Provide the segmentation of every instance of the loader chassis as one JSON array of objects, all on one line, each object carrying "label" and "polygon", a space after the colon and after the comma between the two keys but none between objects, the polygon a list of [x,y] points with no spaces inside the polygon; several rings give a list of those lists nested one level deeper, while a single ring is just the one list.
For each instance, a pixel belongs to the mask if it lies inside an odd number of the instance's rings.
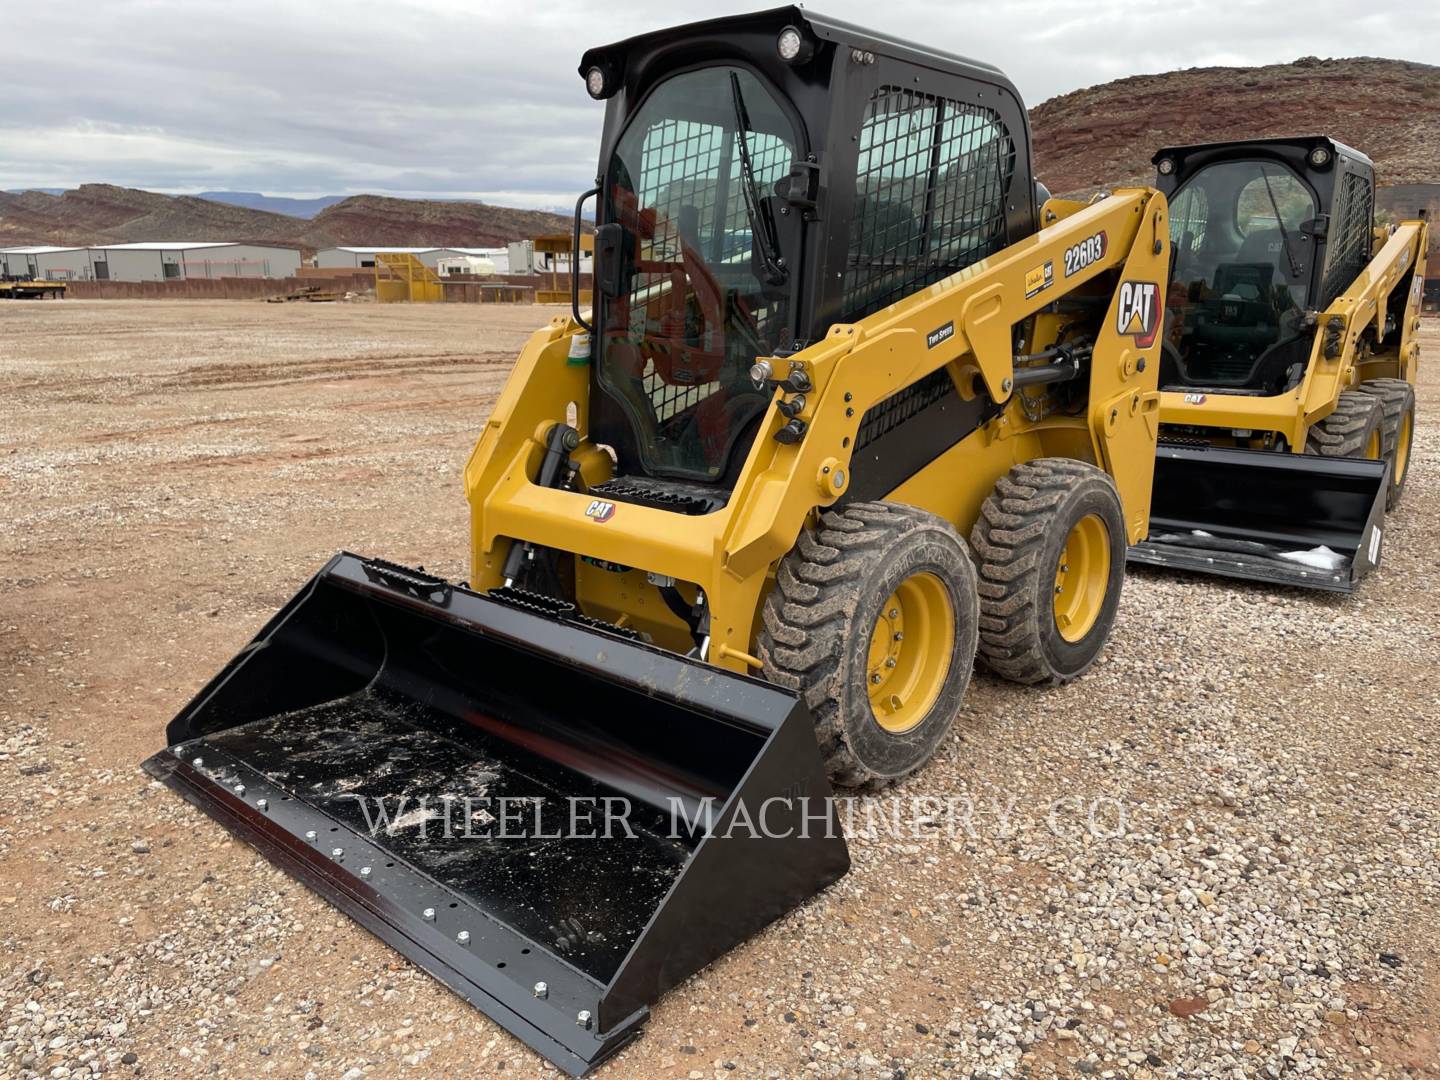
[{"label": "loader chassis", "polygon": [[[981,397],[1006,403],[878,497],[924,507],[967,527],[998,480],[1012,465],[1043,456],[1097,461],[1117,479],[1130,542],[1146,535],[1157,410],[1153,337],[1148,349],[1117,325],[1118,301],[1105,303],[1114,276],[1153,288],[1165,271],[1155,236],[1165,228],[1164,207],[1146,192],[1119,192],[1095,205],[1066,211],[1053,225],[952,277],[855,323],[835,325],[821,341],[785,359],[803,362],[815,387],[807,396],[808,430],[800,443],[783,444],[773,437],[788,420],[771,402],[725,505],[675,526],[675,513],[636,503],[619,503],[601,524],[587,514],[593,490],[613,479],[615,463],[590,440],[575,455],[584,490],[543,489],[533,482],[545,450],[538,438],[573,401],[583,418],[594,388],[589,368],[568,363],[574,324],[563,316],[529,340],[465,470],[473,517],[471,585],[482,591],[501,587],[511,538],[576,555],[575,580],[581,606],[598,618],[644,629],[658,641],[688,651],[688,629],[647,586],[647,573],[702,587],[710,610],[710,662],[738,673],[752,669],[756,614],[772,567],[794,544],[810,514],[841,501],[852,485],[867,484],[866,451],[855,447],[866,415],[894,397],[896,387],[911,387],[942,371],[956,389],[922,423],[955,424]],[[1030,421],[1015,393],[1012,326],[1032,317],[1052,334],[1061,317],[1043,310],[1063,294],[1057,289],[1025,299],[1027,275],[1037,266],[1062,264],[1066,248],[1102,230],[1110,239],[1109,254],[1065,282],[1070,292],[1099,297],[1103,311],[1090,375],[1085,412]],[[934,349],[927,347],[926,335],[953,322],[954,334]]]}]

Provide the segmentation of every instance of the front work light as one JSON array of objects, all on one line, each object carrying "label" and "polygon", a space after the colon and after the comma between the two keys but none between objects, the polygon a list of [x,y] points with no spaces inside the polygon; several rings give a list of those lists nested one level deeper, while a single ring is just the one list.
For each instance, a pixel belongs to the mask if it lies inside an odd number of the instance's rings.
[{"label": "front work light", "polygon": [[782,60],[790,64],[803,64],[811,58],[814,52],[814,44],[795,26],[785,26],[777,37],[777,52]]}]

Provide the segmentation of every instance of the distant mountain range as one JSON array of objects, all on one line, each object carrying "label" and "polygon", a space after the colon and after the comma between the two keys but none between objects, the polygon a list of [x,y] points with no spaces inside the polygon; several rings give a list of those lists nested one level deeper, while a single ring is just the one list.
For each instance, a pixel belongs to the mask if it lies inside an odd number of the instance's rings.
[{"label": "distant mountain range", "polygon": [[197,197],[226,204],[281,214],[308,220],[329,207],[344,200],[345,196],[334,195],[311,198],[297,198],[265,195],[253,192],[219,191],[200,192]]},{"label": "distant mountain range", "polygon": [[[546,234],[569,233],[573,222],[563,214],[495,206],[478,202],[402,199],[371,195],[294,200],[246,193],[218,192],[203,196],[174,196],[104,184],[86,184],[72,190],[0,192],[0,247],[27,244],[83,245],[163,240],[184,241],[210,240],[282,244],[309,250],[336,245],[493,247]],[[270,206],[288,206],[292,212],[276,212]]]}]

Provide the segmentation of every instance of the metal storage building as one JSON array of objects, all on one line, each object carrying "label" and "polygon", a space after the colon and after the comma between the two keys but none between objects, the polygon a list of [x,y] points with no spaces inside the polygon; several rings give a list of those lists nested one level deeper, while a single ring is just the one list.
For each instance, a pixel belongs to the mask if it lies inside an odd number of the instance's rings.
[{"label": "metal storage building", "polygon": [[88,280],[91,276],[91,250],[81,247],[43,246],[20,246],[0,249],[0,279],[28,279],[57,281]]},{"label": "metal storage building", "polygon": [[296,276],[302,262],[299,249],[270,245],[246,244],[230,242],[142,242],[91,248],[91,269],[94,279],[136,282],[204,278],[240,277],[259,278]]}]

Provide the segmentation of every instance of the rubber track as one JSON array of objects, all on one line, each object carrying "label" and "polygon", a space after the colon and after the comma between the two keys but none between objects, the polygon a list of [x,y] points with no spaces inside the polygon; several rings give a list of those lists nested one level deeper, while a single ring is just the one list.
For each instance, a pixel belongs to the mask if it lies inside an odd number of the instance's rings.
[{"label": "rubber track", "polygon": [[[1049,609],[1036,611],[1036,590],[1029,585],[1028,573],[1037,566],[1057,507],[1081,479],[1098,478],[1112,484],[1105,471],[1074,459],[1044,458],[1017,465],[997,481],[994,492],[985,500],[971,535],[971,544],[978,556],[980,608],[979,658],[1000,676],[1024,684],[1053,684],[1063,681],[1056,677],[1041,651],[1039,619],[1054,617]],[[1041,599],[1049,601],[1049,590],[1040,590]]]},{"label": "rubber track", "polygon": [[776,585],[765,602],[758,656],[769,681],[801,693],[814,716],[820,753],[832,778],[846,787],[883,786],[863,766],[859,766],[845,739],[837,702],[844,695],[842,662],[846,627],[859,602],[859,582],[880,551],[916,528],[934,523],[934,515],[902,503],[866,502],[822,514],[820,529],[802,531],[797,547],[800,557],[781,560]]}]

